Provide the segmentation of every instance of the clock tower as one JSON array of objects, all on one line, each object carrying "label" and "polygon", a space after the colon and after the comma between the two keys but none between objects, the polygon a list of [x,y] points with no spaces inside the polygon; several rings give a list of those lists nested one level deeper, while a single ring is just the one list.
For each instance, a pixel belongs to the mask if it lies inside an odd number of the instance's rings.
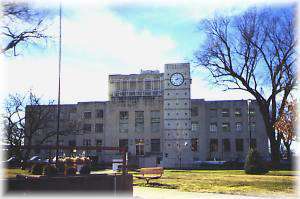
[{"label": "clock tower", "polygon": [[164,167],[177,167],[177,168],[190,166],[192,164],[191,147],[191,105],[190,86],[191,82],[190,73],[190,67],[189,63],[177,63],[175,64],[165,64],[164,75],[164,92],[163,96],[164,98],[164,122],[163,145],[163,163]]}]

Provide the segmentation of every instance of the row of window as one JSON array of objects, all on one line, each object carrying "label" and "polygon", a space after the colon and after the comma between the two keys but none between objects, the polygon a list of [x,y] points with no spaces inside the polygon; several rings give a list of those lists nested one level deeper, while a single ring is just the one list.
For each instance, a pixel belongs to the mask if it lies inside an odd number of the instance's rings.
[{"label": "row of window", "polygon": [[[222,117],[230,117],[230,109],[228,108],[224,108],[220,110],[222,112],[220,112]],[[212,117],[217,117],[218,115],[218,109],[216,108],[213,108],[209,109],[209,116]],[[199,115],[199,112],[198,107],[192,107],[191,112],[191,116],[194,117]],[[242,109],[240,108],[235,108],[234,113],[233,113],[235,117],[241,117],[242,115]],[[253,108],[249,108],[249,114],[252,116],[256,115],[255,114],[255,109]]]},{"label": "row of window", "polygon": [[[95,109],[94,116],[96,118],[103,118],[103,114],[104,116],[103,111],[102,109],[97,109],[96,111]],[[92,117],[92,112],[91,111],[87,111],[83,113],[83,118],[86,119],[91,119]]]},{"label": "row of window", "polygon": [[146,79],[143,81],[129,81],[123,80],[121,83],[121,81],[113,83],[111,84],[115,84],[115,89],[118,90],[153,90],[151,89],[157,90],[161,88],[161,83],[160,79],[157,79],[153,81],[149,79],[150,80]]},{"label": "row of window", "polygon": [[[235,151],[239,152],[243,152],[244,150],[244,139],[235,139]],[[230,139],[222,139],[222,151],[225,152],[230,152],[231,150],[231,148]],[[210,139],[210,152],[218,152],[218,139]],[[251,146],[252,148],[256,148],[256,139],[251,139]]]},{"label": "row of window", "polygon": [[[122,133],[128,133],[129,127],[129,112],[127,111],[120,111],[119,114],[119,132]],[[135,111],[135,132],[139,133],[143,133],[144,131],[144,122],[145,124],[144,117],[144,111]],[[160,111],[158,110],[154,110],[156,111],[151,111],[151,117],[150,121],[151,123],[151,132],[153,132],[155,133],[160,131]]]},{"label": "row of window", "polygon": [[[104,127],[103,123],[95,123],[94,126],[94,132],[97,133],[103,133],[104,129]],[[92,132],[92,124],[88,123],[84,123],[86,124],[83,124],[83,129],[84,133],[88,133]]]},{"label": "row of window", "polygon": [[[228,122],[223,122],[221,128],[222,126],[222,131],[225,132],[231,132],[231,130],[230,123]],[[209,130],[210,132],[214,133],[218,131],[218,125],[215,121],[215,123],[210,123]],[[241,122],[236,122],[235,125],[235,131],[240,132],[242,131],[243,123]],[[251,122],[250,125],[250,129],[253,133],[254,132],[256,127],[256,123],[255,122]],[[192,123],[192,132],[193,130],[193,121]]]}]

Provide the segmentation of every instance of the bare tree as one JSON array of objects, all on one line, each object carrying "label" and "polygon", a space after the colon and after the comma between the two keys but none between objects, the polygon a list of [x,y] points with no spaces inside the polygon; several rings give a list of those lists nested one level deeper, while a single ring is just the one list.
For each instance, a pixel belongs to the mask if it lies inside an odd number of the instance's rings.
[{"label": "bare tree", "polygon": [[[34,143],[34,145],[41,145],[50,138],[57,134],[55,126],[57,118],[57,106],[53,105],[53,101],[49,101],[47,105],[42,105],[42,99],[30,91],[27,96],[22,96],[18,94],[13,95],[9,95],[5,103],[5,113],[3,116],[5,127],[5,132],[4,136],[6,140],[10,146],[10,155],[15,155],[21,157],[21,146],[26,144],[29,148],[24,155],[24,159],[28,159],[31,151],[30,147],[33,145],[33,140],[38,140],[34,138],[38,138],[39,143]],[[61,135],[67,134],[71,132],[75,132],[78,128],[76,122],[72,120],[69,120],[64,122],[62,127],[59,133]]]},{"label": "bare tree", "polygon": [[16,50],[17,46],[24,46],[32,44],[34,45],[42,40],[46,40],[49,36],[47,36],[45,32],[47,28],[46,24],[44,22],[46,18],[50,16],[49,14],[49,10],[44,9],[40,9],[34,8],[26,2],[22,1],[23,2],[9,1],[1,1],[2,11],[2,40],[3,44],[2,45],[1,52],[6,54],[11,53],[15,56],[19,55]]},{"label": "bare tree", "polygon": [[270,141],[272,163],[277,164],[280,159],[280,145],[283,135],[275,132],[274,125],[283,111],[287,100],[296,83],[295,49],[294,24],[294,9],[290,7],[285,8],[267,9],[258,10],[256,9],[251,9],[241,15],[233,17],[219,17],[203,21],[200,26],[202,31],[206,34],[205,42],[197,52],[195,52],[196,61],[199,65],[209,70],[216,84],[225,86],[225,90],[232,90],[236,89],[248,92],[256,99],[258,105],[264,121],[266,132]]}]

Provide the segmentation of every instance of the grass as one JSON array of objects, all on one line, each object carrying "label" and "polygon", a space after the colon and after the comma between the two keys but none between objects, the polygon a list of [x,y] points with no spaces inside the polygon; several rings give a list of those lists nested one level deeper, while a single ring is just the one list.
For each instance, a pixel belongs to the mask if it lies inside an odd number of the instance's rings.
[{"label": "grass", "polygon": [[18,174],[28,175],[31,174],[28,170],[16,169],[11,169],[3,168],[4,172],[2,173],[4,173],[4,177],[9,178],[13,178]]},{"label": "grass", "polygon": [[[128,172],[134,175],[133,182],[134,186],[149,187],[154,187],[164,189],[176,189],[182,191],[192,192],[219,193],[233,194],[250,195],[278,195],[286,194],[290,195],[295,193],[294,186],[298,172],[296,171],[271,171],[265,175],[246,175],[243,170],[171,170],[165,169],[163,176],[159,179],[150,180],[150,184],[146,184],[146,181],[142,179],[138,179],[134,176],[139,176],[138,172]],[[18,174],[30,174],[28,170],[14,169],[4,169],[4,177],[10,178],[14,177]],[[112,170],[107,171],[92,172],[95,173],[108,173]]]},{"label": "grass", "polygon": [[[219,193],[249,195],[294,194],[294,186],[296,179],[296,171],[271,171],[265,175],[246,175],[243,170],[190,170],[186,171],[180,170],[165,170],[165,171],[161,179],[152,179],[148,185],[145,180],[134,177],[134,184],[135,186],[163,188],[168,189],[176,189],[181,191],[194,192]],[[133,176],[138,176],[139,174],[135,172],[132,172]]]}]

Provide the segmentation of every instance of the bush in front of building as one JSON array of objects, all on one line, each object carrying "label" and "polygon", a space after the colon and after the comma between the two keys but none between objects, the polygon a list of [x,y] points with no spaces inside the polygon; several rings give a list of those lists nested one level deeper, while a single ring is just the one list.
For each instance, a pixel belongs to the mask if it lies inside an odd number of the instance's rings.
[{"label": "bush in front of building", "polygon": [[43,166],[44,168],[43,164],[39,163],[37,163],[33,165],[31,171],[32,174],[37,175],[42,175],[43,173]]},{"label": "bush in front of building", "polygon": [[44,169],[44,175],[51,177],[52,176],[56,176],[58,172],[58,170],[55,165],[51,164],[48,164]]},{"label": "bush in front of building", "polygon": [[64,173],[65,169],[65,164],[63,159],[58,159],[56,166],[59,173]]},{"label": "bush in front of building", "polygon": [[90,174],[91,170],[91,167],[89,165],[85,165],[83,166],[82,166],[79,172],[81,174],[85,175]]},{"label": "bush in front of building", "polygon": [[66,175],[64,176],[76,175],[77,169],[76,167],[66,167],[65,170],[64,174]]},{"label": "bush in front of building", "polygon": [[266,168],[264,163],[258,151],[254,149],[250,149],[247,156],[245,163],[244,169],[246,174],[264,174],[268,173],[268,169]]}]

